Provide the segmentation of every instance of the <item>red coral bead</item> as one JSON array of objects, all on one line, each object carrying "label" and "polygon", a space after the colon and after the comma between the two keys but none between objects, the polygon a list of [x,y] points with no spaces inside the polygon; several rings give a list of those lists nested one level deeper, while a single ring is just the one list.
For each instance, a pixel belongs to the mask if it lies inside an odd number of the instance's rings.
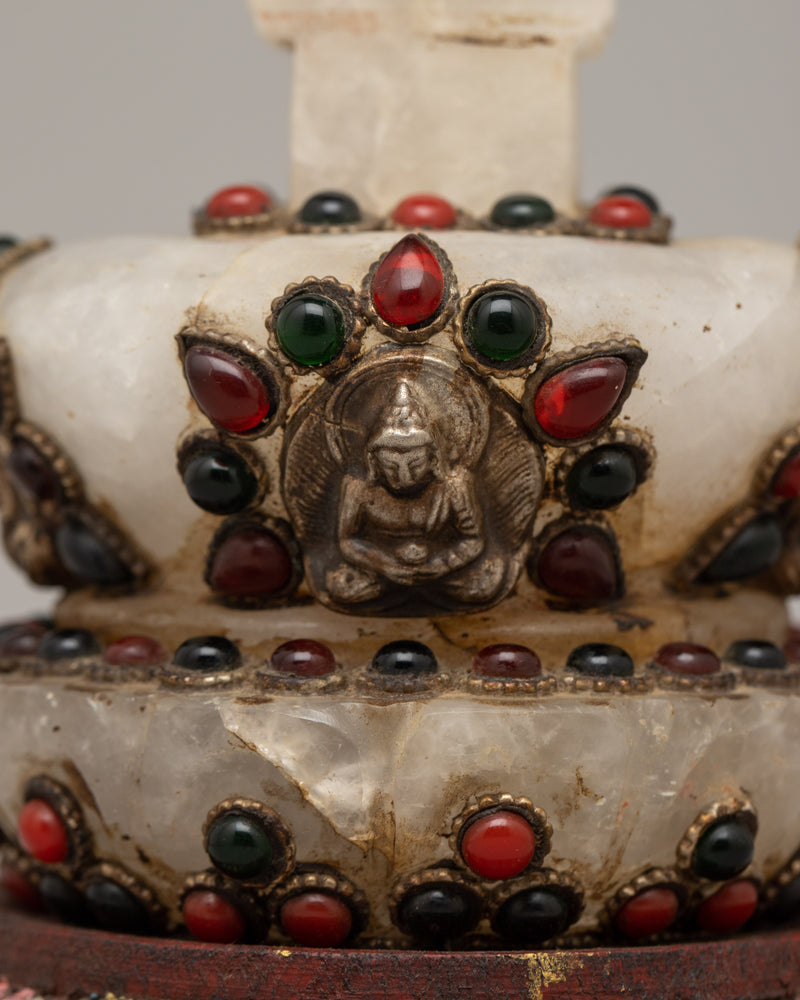
[{"label": "red coral bead", "polygon": [[621,589],[616,556],[610,540],[599,530],[591,527],[576,526],[558,534],[547,543],[539,557],[537,569],[539,583],[552,593],[566,599],[582,602],[600,602],[610,600],[619,595]]},{"label": "red coral bead", "polygon": [[713,651],[701,645],[682,642],[674,642],[662,646],[655,655],[654,662],[660,666],[674,673],[695,676],[711,674],[720,671],[720,660]]},{"label": "red coral bead", "polygon": [[43,799],[31,799],[23,806],[18,819],[17,831],[20,844],[25,851],[37,860],[47,863],[65,862],[69,854],[69,841],[66,828],[62,819],[53,807]]},{"label": "red coral bead", "polygon": [[635,228],[644,228],[650,226],[652,221],[652,214],[649,208],[639,199],[625,195],[613,195],[600,199],[592,208],[589,215],[589,220],[592,224],[622,229]]},{"label": "red coral bead", "polygon": [[224,596],[249,597],[268,597],[281,591],[291,580],[293,569],[291,556],[281,539],[270,530],[259,528],[248,528],[229,535],[220,543],[213,556],[209,577],[209,583],[213,590]]},{"label": "red coral bead", "polygon": [[425,240],[417,234],[410,234],[402,239],[391,249],[378,266],[373,279],[372,290],[373,303],[378,314],[384,321],[392,325],[413,327],[431,320],[439,310],[444,294],[444,276],[438,260]]},{"label": "red coral bead", "polygon": [[194,345],[186,353],[184,364],[185,375],[191,392],[198,405],[211,420],[225,429],[237,433],[251,431],[260,425],[270,413],[273,405],[266,387],[255,372],[227,353],[205,345]]},{"label": "red coral bead", "polygon": [[242,913],[228,900],[212,890],[196,889],[188,893],[183,903],[182,912],[184,922],[191,935],[200,941],[224,944],[234,943],[244,937],[247,931],[247,923]]},{"label": "red coral bead", "polygon": [[738,880],[724,886],[701,903],[696,912],[696,922],[703,930],[717,934],[726,934],[735,932],[745,925],[755,912],[758,901],[758,891],[756,886],[751,880]]},{"label": "red coral bead", "polygon": [[478,675],[486,677],[517,678],[521,679],[541,676],[541,663],[537,654],[525,646],[510,644],[499,644],[486,647],[475,656],[472,666],[472,672]]},{"label": "red coral bead", "polygon": [[443,229],[455,226],[457,219],[457,215],[453,206],[446,200],[439,196],[431,194],[420,194],[407,197],[398,204],[392,214],[392,221],[399,225],[435,229]]},{"label": "red coral bead", "polygon": [[464,861],[476,874],[489,879],[503,879],[512,877],[525,870],[534,858],[536,847],[536,835],[530,823],[520,814],[507,810],[501,810],[475,819],[466,829],[461,839],[460,848]]},{"label": "red coral bead", "polygon": [[677,895],[672,889],[662,886],[656,886],[640,892],[622,906],[614,918],[615,927],[624,935],[632,938],[649,936],[663,932],[674,922],[679,912],[680,902]]},{"label": "red coral bead", "polygon": [[280,908],[279,920],[283,931],[297,944],[312,947],[335,947],[342,944],[348,937],[352,930],[353,916],[348,906],[334,896],[321,892],[309,891],[289,898]]},{"label": "red coral bead", "polygon": [[44,908],[44,900],[36,887],[17,869],[5,864],[0,867],[0,884],[10,893],[19,904],[32,911],[38,911]]},{"label": "red coral bead", "polygon": [[263,213],[269,210],[272,204],[269,194],[259,187],[248,185],[237,185],[224,188],[215,193],[207,202],[205,208],[205,213],[208,218],[219,219],[255,215]]},{"label": "red coral bead", "polygon": [[126,667],[138,667],[155,666],[165,662],[168,657],[167,652],[160,642],[151,637],[142,635],[131,635],[120,638],[107,647],[104,654],[105,660],[112,665]]},{"label": "red coral bead", "polygon": [[333,672],[337,669],[337,663],[333,653],[326,645],[313,640],[300,639],[287,642],[278,647],[273,653],[271,659],[272,669],[278,672],[306,677],[324,676]]},{"label": "red coral bead", "polygon": [[561,370],[545,381],[537,390],[534,401],[534,416],[540,427],[552,437],[564,440],[573,440],[589,434],[602,424],[617,404],[626,382],[627,364],[619,357],[600,357],[586,360]]},{"label": "red coral bead", "polygon": [[794,499],[800,496],[800,449],[795,449],[783,462],[777,472],[771,484],[771,491],[773,495],[784,499]]}]

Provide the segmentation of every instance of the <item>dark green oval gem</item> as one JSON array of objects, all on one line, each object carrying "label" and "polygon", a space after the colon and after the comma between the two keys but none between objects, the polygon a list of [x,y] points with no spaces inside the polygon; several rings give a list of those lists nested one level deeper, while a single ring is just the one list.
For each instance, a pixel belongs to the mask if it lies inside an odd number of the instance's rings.
[{"label": "dark green oval gem", "polygon": [[550,202],[540,196],[527,194],[512,194],[501,199],[493,206],[490,216],[490,221],[495,225],[507,228],[528,228],[546,224],[555,220],[555,212]]},{"label": "dark green oval gem", "polygon": [[213,864],[223,873],[235,878],[250,879],[257,878],[268,873],[272,867],[275,853],[272,841],[265,829],[255,818],[243,813],[229,812],[223,814],[213,821],[207,834],[206,849]]},{"label": "dark green oval gem", "polygon": [[729,817],[718,821],[708,828],[699,839],[692,858],[692,870],[699,877],[716,881],[727,880],[740,873],[751,863],[754,851],[754,839],[751,830],[740,820],[734,817]]},{"label": "dark green oval gem", "polygon": [[716,557],[699,577],[700,582],[713,583],[743,579],[757,575],[771,567],[777,560],[781,554],[783,546],[783,537],[780,524],[776,516],[770,513],[763,513],[752,519]]},{"label": "dark green oval gem", "polygon": [[258,479],[252,468],[236,450],[215,446],[196,452],[190,459],[183,470],[183,480],[190,498],[202,509],[219,515],[235,513],[245,508],[254,500],[258,490]]},{"label": "dark green oval gem", "polygon": [[308,294],[295,296],[281,310],[277,320],[276,329],[278,341],[285,354],[299,364],[311,366],[325,365],[341,352],[345,338],[345,324],[341,308],[325,296]]},{"label": "dark green oval gem", "polygon": [[606,509],[618,505],[636,490],[638,483],[636,460],[628,449],[604,446],[591,451],[576,462],[567,476],[566,488],[570,501],[577,506],[590,509]]},{"label": "dark green oval gem", "polygon": [[506,291],[498,291],[481,295],[470,308],[466,320],[466,335],[471,347],[478,353],[493,361],[499,362],[514,360],[529,351],[535,342],[539,329],[537,313],[529,300],[521,295]]}]

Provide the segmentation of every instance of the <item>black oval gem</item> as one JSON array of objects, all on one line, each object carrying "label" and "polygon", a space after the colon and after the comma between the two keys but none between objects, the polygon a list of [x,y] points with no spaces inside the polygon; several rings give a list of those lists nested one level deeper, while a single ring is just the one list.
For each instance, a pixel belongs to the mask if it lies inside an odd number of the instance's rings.
[{"label": "black oval gem", "polygon": [[239,512],[252,503],[258,491],[258,478],[246,460],[235,450],[221,446],[214,446],[197,451],[188,461],[183,471],[183,480],[190,498],[202,509],[214,514],[223,515]]},{"label": "black oval gem", "polygon": [[569,655],[567,662],[567,667],[581,674],[596,677],[631,677],[634,672],[634,665],[631,657],[626,651],[612,644],[600,643],[588,643],[575,648]]},{"label": "black oval gem", "polygon": [[398,922],[402,930],[418,940],[438,944],[461,937],[474,928],[480,918],[481,912],[480,903],[475,893],[464,887],[456,884],[444,883],[440,885],[429,885],[410,893],[402,900],[398,910]]},{"label": "black oval gem", "polygon": [[39,502],[59,499],[61,492],[59,480],[51,465],[32,443],[23,438],[16,436],[12,439],[12,445],[8,460],[9,473],[16,487]]},{"label": "black oval gem", "polygon": [[543,225],[553,221],[555,217],[555,212],[550,202],[540,196],[528,194],[513,194],[501,198],[493,207],[490,214],[490,220],[494,225],[512,229],[527,228]]},{"label": "black oval gem", "polygon": [[478,354],[496,362],[512,361],[529,352],[536,341],[539,330],[538,317],[530,301],[521,295],[506,291],[488,292],[479,297],[470,308],[466,318],[465,327],[468,341]]},{"label": "black oval gem", "polygon": [[352,197],[342,192],[326,191],[313,195],[305,202],[300,211],[299,217],[302,222],[315,225],[326,225],[331,226],[352,224],[361,221],[361,213],[358,205]]},{"label": "black oval gem", "polygon": [[627,499],[636,489],[638,484],[637,466],[633,455],[628,449],[611,446],[602,446],[591,451],[579,459],[570,470],[566,480],[566,490],[571,503],[576,506],[588,509],[607,509],[615,506]]},{"label": "black oval gem", "polygon": [[16,246],[19,241],[17,238],[7,234],[0,235],[0,253],[1,253]]},{"label": "black oval gem", "polygon": [[622,185],[613,188],[605,193],[605,196],[626,196],[634,198],[646,205],[653,214],[660,214],[660,204],[653,194],[643,188],[633,185]]},{"label": "black oval gem", "polygon": [[413,640],[399,640],[385,645],[376,653],[372,661],[372,669],[380,674],[389,676],[434,674],[439,670],[436,658],[432,651],[424,644]]},{"label": "black oval gem", "polygon": [[570,908],[563,894],[537,887],[522,891],[510,897],[499,909],[494,919],[494,926],[500,934],[517,944],[537,944],[563,933],[571,923]]},{"label": "black oval gem", "polygon": [[774,920],[782,922],[796,919],[800,914],[800,877],[799,875],[778,890],[773,899],[769,914]]},{"label": "black oval gem", "polygon": [[202,672],[220,672],[238,668],[241,664],[241,655],[237,646],[225,637],[217,636],[202,636],[191,638],[182,643],[175,653],[174,664],[186,670]]},{"label": "black oval gem", "polygon": [[102,652],[102,645],[96,636],[88,630],[80,629],[62,629],[47,634],[39,644],[37,652],[40,657],[49,660],[57,660],[96,655]]},{"label": "black oval gem", "polygon": [[62,877],[51,872],[45,872],[39,881],[38,888],[49,910],[62,921],[72,924],[83,925],[90,923],[90,914],[83,894],[73,885]]},{"label": "black oval gem", "polygon": [[152,930],[150,915],[141,901],[124,887],[109,879],[101,879],[89,883],[85,889],[86,899],[94,921],[100,929],[112,932],[142,935],[149,934]]},{"label": "black oval gem", "polygon": [[742,529],[715,558],[698,578],[700,582],[711,583],[740,580],[760,574],[771,567],[781,555],[783,544],[783,537],[780,523],[775,515],[768,513],[762,513],[745,525]]},{"label": "black oval gem", "polygon": [[762,640],[738,640],[731,644],[724,655],[724,659],[750,669],[779,670],[784,669],[788,663],[784,651],[772,643]]},{"label": "black oval gem", "polygon": [[75,517],[68,517],[57,529],[55,537],[56,550],[62,562],[68,571],[82,583],[108,586],[125,584],[131,581],[132,575],[129,568],[109,547],[105,541],[101,539],[81,520]]},{"label": "black oval gem", "polygon": [[716,881],[727,880],[740,873],[751,863],[754,851],[754,839],[751,830],[740,820],[734,817],[719,820],[710,826],[700,837],[692,857],[692,870],[699,877]]}]

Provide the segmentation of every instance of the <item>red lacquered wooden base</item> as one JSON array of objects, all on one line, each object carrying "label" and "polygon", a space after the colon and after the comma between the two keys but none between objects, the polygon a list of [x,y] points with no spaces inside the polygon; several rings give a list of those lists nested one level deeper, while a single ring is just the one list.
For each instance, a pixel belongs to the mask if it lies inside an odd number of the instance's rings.
[{"label": "red lacquered wooden base", "polygon": [[46,993],[116,994],[140,1000],[380,1000],[457,1000],[469,997],[517,1000],[681,1000],[795,1000],[800,994],[800,929],[746,936],[726,941],[621,949],[523,952],[468,952],[434,953],[411,951],[314,950],[256,946],[219,946],[163,939],[145,939],[72,928],[7,911],[0,911],[0,971],[15,985],[24,985]]}]

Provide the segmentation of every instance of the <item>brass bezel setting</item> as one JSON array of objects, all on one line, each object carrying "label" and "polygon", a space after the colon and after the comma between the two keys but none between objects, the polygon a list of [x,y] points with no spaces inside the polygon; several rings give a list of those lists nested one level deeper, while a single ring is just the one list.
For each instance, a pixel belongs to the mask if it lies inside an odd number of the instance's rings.
[{"label": "brass bezel setting", "polygon": [[275,850],[275,858],[268,872],[256,878],[236,878],[223,872],[221,874],[239,884],[256,888],[260,890],[270,888],[293,871],[295,863],[295,844],[291,833],[278,814],[259,801],[240,797],[232,797],[219,803],[210,810],[203,825],[202,832],[204,849],[207,853],[208,837],[212,824],[224,814],[235,813],[254,819],[269,838]]},{"label": "brass bezel setting", "polygon": [[[615,510],[637,493],[643,484],[650,478],[656,458],[656,454],[652,439],[646,432],[633,428],[617,426],[611,426],[601,435],[574,448],[566,449],[562,454],[555,467],[553,477],[554,488],[559,493],[559,498],[566,508],[582,512],[587,511],[596,513]],[[586,456],[598,449],[612,447],[627,450],[632,456],[637,470],[637,483],[633,492],[616,504],[598,508],[579,506],[570,499],[567,489],[568,478],[573,468]]]},{"label": "brass bezel setting", "polygon": [[214,892],[235,907],[244,917],[247,929],[240,943],[258,943],[265,939],[269,926],[265,908],[259,904],[258,896],[234,880],[213,868],[193,875],[185,880],[179,899],[179,907],[182,908],[187,896],[194,890],[206,890]]},{"label": "brass bezel setting", "polygon": [[496,926],[497,916],[502,906],[519,893],[531,889],[540,888],[554,890],[566,900],[569,911],[569,925],[575,924],[582,911],[584,902],[584,892],[579,882],[568,874],[545,868],[537,871],[533,871],[503,882],[496,886],[490,891],[489,904],[491,912],[490,919],[493,930],[506,940]]},{"label": "brass bezel setting", "polygon": [[471,871],[462,856],[461,847],[463,837],[469,827],[476,821],[486,816],[502,811],[513,812],[523,817],[532,827],[535,837],[535,853],[526,871],[540,868],[551,847],[552,827],[544,810],[534,806],[530,798],[504,793],[482,795],[463,809],[453,821],[452,830],[448,840],[456,863],[460,868]]},{"label": "brass bezel setting", "polygon": [[674,892],[678,900],[678,911],[671,927],[661,934],[637,937],[636,941],[647,941],[660,940],[677,924],[685,910],[689,895],[687,887],[676,870],[654,867],[643,872],[620,888],[606,904],[601,919],[601,924],[609,932],[626,938],[615,926],[616,917],[625,904],[649,889],[658,888],[665,888]]},{"label": "brass bezel setting", "polygon": [[[735,817],[740,818],[755,838],[758,828],[758,821],[756,812],[749,799],[743,793],[741,798],[733,798],[715,803],[700,813],[686,831],[676,850],[676,867],[681,875],[685,875],[694,882],[718,884],[718,881],[702,878],[694,873],[692,862],[695,850],[702,836],[721,819]],[[731,878],[742,878],[743,873]]]},{"label": "brass bezel setting", "polygon": [[269,898],[271,919],[275,926],[280,927],[280,912],[282,905],[290,899],[308,892],[319,892],[334,897],[347,906],[352,915],[352,927],[344,943],[348,943],[357,938],[363,931],[368,923],[370,910],[366,895],[353,883],[335,869],[326,865],[300,865],[286,881],[280,883],[271,893]]}]

